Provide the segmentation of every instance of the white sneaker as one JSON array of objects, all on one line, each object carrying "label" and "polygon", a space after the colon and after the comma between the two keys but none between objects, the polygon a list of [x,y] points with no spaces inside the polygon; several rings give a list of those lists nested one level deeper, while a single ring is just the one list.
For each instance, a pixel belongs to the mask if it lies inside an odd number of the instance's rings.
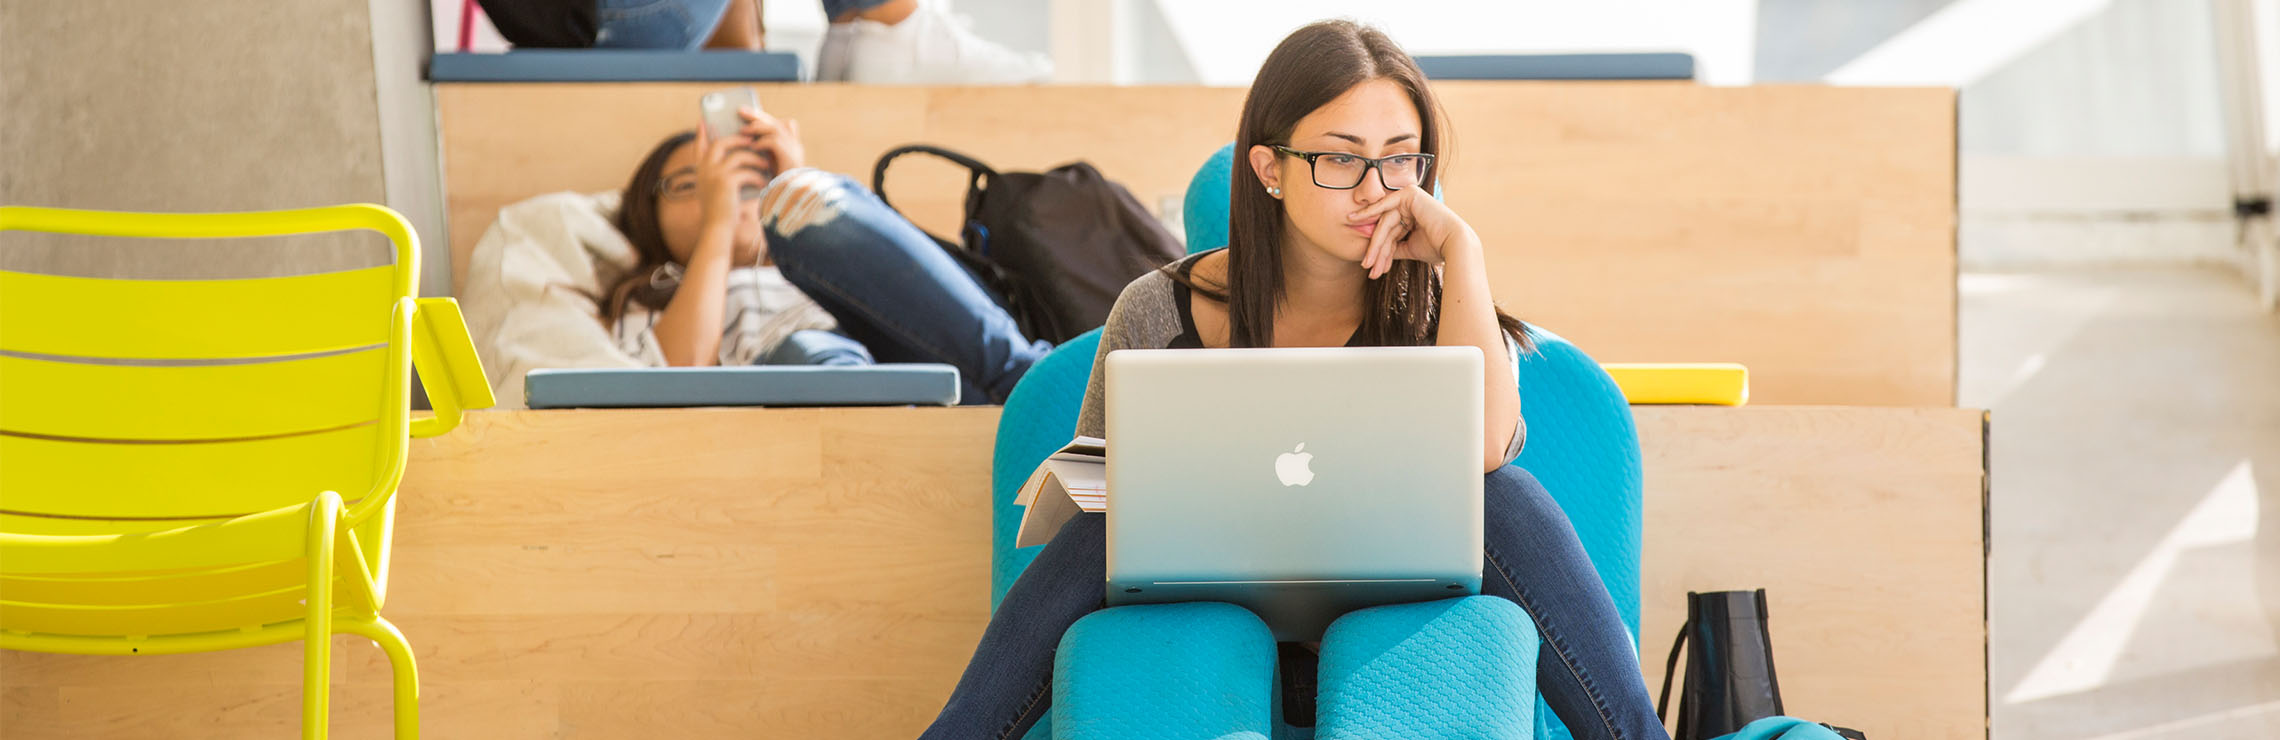
[{"label": "white sneaker", "polygon": [[814,82],[846,82],[851,58],[851,47],[857,34],[852,23],[830,23],[827,28],[818,52]]},{"label": "white sneaker", "polygon": [[[930,5],[921,5],[912,15],[894,25],[859,19],[848,24],[848,41],[840,45],[847,56],[844,80],[856,83],[906,85],[985,84],[1020,84],[1046,82],[1052,75],[1052,63],[1044,54],[1018,52],[980,37]],[[842,24],[833,24],[819,59],[819,79],[825,79],[820,71],[831,63],[831,33],[836,33]]]}]

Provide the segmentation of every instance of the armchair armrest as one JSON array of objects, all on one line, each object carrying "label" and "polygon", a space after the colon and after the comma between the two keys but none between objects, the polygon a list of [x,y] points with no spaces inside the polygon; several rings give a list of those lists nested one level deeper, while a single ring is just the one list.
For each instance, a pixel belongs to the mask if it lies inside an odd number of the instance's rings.
[{"label": "armchair armrest", "polygon": [[434,412],[432,416],[416,418],[411,423],[411,437],[431,437],[443,434],[458,426],[463,410],[489,408],[495,405],[495,399],[477,355],[462,314],[454,298],[417,298],[412,340],[413,361]]}]

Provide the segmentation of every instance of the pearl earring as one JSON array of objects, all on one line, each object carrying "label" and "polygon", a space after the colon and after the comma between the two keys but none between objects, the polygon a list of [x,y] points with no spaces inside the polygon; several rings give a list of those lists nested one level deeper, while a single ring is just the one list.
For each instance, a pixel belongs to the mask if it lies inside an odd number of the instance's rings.
[{"label": "pearl earring", "polygon": [[1270,196],[1279,197],[1282,191],[1279,187],[1268,187],[1267,190]]}]

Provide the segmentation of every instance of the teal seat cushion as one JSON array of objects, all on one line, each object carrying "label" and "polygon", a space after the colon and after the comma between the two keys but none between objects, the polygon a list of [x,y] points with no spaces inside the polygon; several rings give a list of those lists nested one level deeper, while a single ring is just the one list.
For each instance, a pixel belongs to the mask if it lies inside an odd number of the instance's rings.
[{"label": "teal seat cushion", "polygon": [[1037,547],[1013,548],[1024,509],[1014,503],[1020,488],[1040,462],[1071,440],[1100,339],[1100,329],[1095,329],[1058,346],[1028,369],[1004,403],[994,443],[991,490],[993,499],[991,608],[993,612],[1015,579],[1034,557]]},{"label": "teal seat cushion", "polygon": [[1184,195],[1182,220],[1188,253],[1192,254],[1226,246],[1229,242],[1228,231],[1228,216],[1232,186],[1233,144],[1229,143],[1209,156],[1192,179]]},{"label": "teal seat cushion", "polygon": [[782,365],[699,367],[534,369],[528,373],[523,387],[528,409],[700,407],[705,406],[952,406],[960,401],[960,377],[954,365],[923,363],[896,363],[858,366]]},{"label": "teal seat cushion", "polygon": [[1085,616],[1065,632],[1055,657],[1051,721],[1054,738],[1194,738],[1200,740],[1271,740],[1276,646],[1268,627],[1248,610],[1226,603],[1198,603],[1114,607]]},{"label": "teal seat cushion", "polygon": [[1612,377],[1579,348],[1547,329],[1529,327],[1537,349],[1522,355],[1516,372],[1522,398],[1522,412],[1528,435],[1523,451],[1514,464],[1532,473],[1564,510],[1610,593],[1636,645],[1639,617],[1643,482],[1639,443],[1631,409]]},{"label": "teal seat cushion", "polygon": [[1842,740],[1842,736],[1830,729],[1819,724],[1792,717],[1778,716],[1759,719],[1748,724],[1736,732],[1713,739],[1715,740]]},{"label": "teal seat cushion", "polygon": [[675,50],[585,48],[581,49],[520,49],[505,53],[436,53],[431,57],[428,76],[431,82],[637,82],[660,81],[699,82],[798,82],[801,68],[797,55],[789,52],[708,51],[697,53]]},{"label": "teal seat cushion", "polygon": [[1474,596],[1428,602],[1377,607],[1355,611],[1335,621],[1322,641],[1315,735],[1320,740],[1525,740],[1534,734],[1535,684],[1538,634],[1530,617],[1514,603],[1498,597]]},{"label": "teal seat cushion", "polygon": [[[1517,372],[1522,398],[1522,415],[1529,433],[1522,455],[1514,462],[1535,476],[1568,517],[1588,555],[1610,593],[1636,648],[1639,634],[1640,555],[1643,520],[1643,477],[1637,435],[1630,407],[1611,377],[1580,349],[1550,331],[1530,327],[1537,351],[1522,355]],[[1541,700],[1536,710],[1537,738],[1563,740],[1572,736]]]}]

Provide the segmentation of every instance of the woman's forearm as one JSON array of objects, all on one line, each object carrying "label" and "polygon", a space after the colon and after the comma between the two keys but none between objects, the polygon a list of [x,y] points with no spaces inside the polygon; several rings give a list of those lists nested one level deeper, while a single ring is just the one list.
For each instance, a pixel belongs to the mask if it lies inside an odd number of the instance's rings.
[{"label": "woman's forearm", "polygon": [[1442,300],[1440,308],[1438,344],[1442,346],[1476,346],[1483,354],[1484,410],[1483,445],[1485,470],[1500,467],[1515,430],[1520,410],[1515,369],[1511,365],[1490,293],[1483,249],[1476,234],[1468,228],[1453,237],[1443,249]]},{"label": "woman's forearm", "polygon": [[732,250],[733,224],[707,228],[703,233],[672,299],[661,314],[654,330],[659,348],[670,366],[709,366],[718,364],[729,259]]}]

